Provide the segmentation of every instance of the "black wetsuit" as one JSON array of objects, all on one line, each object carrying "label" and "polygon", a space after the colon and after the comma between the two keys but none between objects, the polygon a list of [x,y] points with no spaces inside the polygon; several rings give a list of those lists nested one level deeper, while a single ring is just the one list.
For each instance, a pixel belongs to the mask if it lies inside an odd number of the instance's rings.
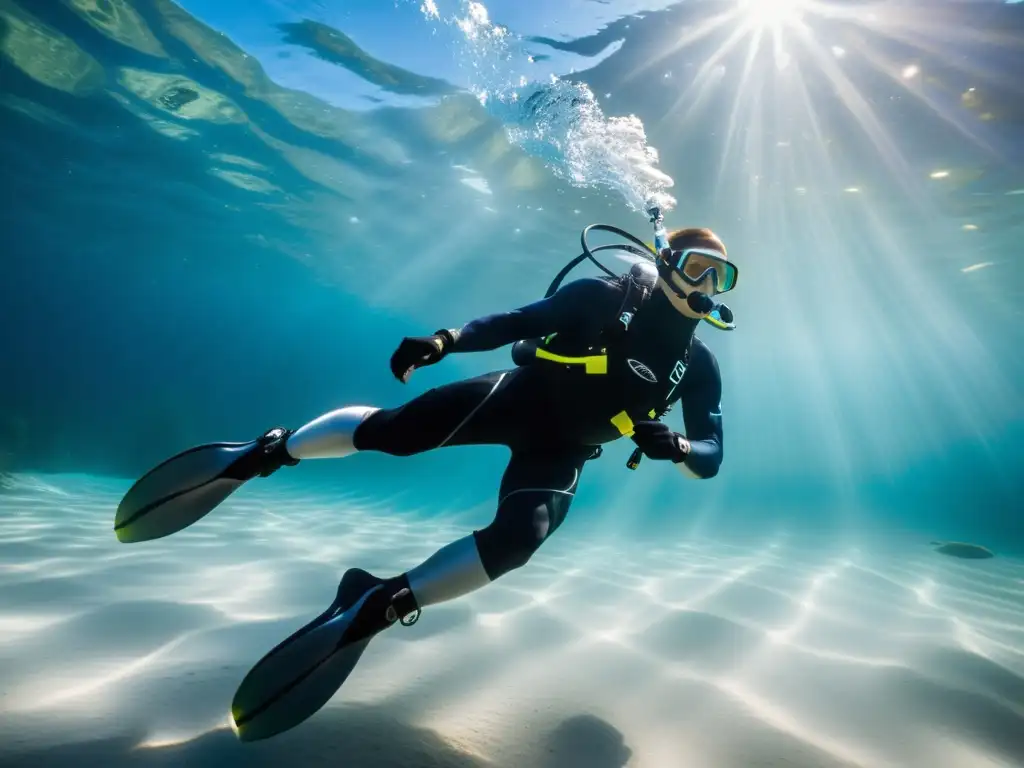
[{"label": "black wetsuit", "polygon": [[612,341],[602,334],[616,319],[627,291],[622,284],[601,278],[586,278],[567,284],[549,298],[512,311],[474,320],[457,332],[453,353],[493,350],[516,341],[558,334],[548,348],[579,354],[591,344],[607,351],[607,372],[600,374],[587,373],[583,365],[541,359],[522,367],[494,372],[432,389],[399,407],[375,411],[354,432],[355,448],[406,456],[449,445],[502,444],[513,452],[500,485],[498,510],[492,524],[474,533],[484,567],[492,579],[526,563],[539,546],[564,521],[585,462],[596,455],[596,447],[623,435],[612,419],[625,411],[633,422],[649,420],[677,401],[681,402],[685,434],[692,448],[684,464],[696,477],[714,477],[722,458],[721,379],[714,355],[693,333],[698,321],[684,317],[657,291],[639,309],[625,334]]}]

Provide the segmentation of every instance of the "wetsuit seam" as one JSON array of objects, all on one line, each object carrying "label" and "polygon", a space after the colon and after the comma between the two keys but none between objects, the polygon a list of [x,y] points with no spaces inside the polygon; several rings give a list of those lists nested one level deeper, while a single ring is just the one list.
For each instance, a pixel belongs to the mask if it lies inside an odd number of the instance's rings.
[{"label": "wetsuit seam", "polygon": [[515,489],[511,491],[499,500],[498,509],[512,496],[518,493],[529,492],[552,493],[574,496],[574,492],[572,489],[576,486],[579,476],[579,471],[574,468],[574,476],[572,481],[568,487],[564,490],[552,488],[523,488]]},{"label": "wetsuit seam", "polygon": [[484,405],[490,399],[506,376],[508,372],[503,372],[487,394],[455,428],[447,437],[438,444],[438,448],[444,447],[447,443],[455,437],[458,433],[473,417]]}]

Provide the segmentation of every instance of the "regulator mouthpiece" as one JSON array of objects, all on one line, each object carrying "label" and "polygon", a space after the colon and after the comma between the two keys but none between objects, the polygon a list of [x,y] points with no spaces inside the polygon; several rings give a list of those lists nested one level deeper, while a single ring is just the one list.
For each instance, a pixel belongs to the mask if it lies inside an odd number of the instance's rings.
[{"label": "regulator mouthpiece", "polygon": [[706,294],[699,291],[693,291],[687,295],[687,303],[691,310],[698,314],[705,315],[710,314],[715,308],[715,302]]}]

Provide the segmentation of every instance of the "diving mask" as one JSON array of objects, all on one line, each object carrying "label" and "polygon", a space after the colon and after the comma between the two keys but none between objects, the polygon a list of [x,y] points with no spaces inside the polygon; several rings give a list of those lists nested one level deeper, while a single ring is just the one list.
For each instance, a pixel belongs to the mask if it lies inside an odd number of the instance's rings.
[{"label": "diving mask", "polygon": [[723,254],[713,249],[696,247],[679,250],[672,250],[667,253],[662,252],[665,263],[686,282],[693,286],[699,285],[711,273],[715,294],[727,292],[735,287],[738,277],[738,268],[726,259]]}]

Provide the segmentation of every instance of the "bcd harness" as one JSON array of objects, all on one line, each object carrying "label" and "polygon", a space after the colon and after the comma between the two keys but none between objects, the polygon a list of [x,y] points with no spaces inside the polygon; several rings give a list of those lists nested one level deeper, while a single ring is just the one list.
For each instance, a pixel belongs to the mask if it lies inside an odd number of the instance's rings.
[{"label": "bcd harness", "polygon": [[[516,365],[522,366],[541,361],[571,366],[581,366],[586,375],[607,375],[609,370],[608,359],[610,350],[621,346],[637,312],[652,294],[657,281],[657,274],[652,265],[638,261],[627,273],[614,278],[601,278],[624,287],[624,297],[616,316],[601,332],[597,344],[588,347],[583,354],[567,355],[554,352],[549,347],[557,333],[540,339],[530,339],[517,342],[512,346],[512,358]],[[622,436],[632,435],[635,426],[632,419],[624,409],[609,420]],[[667,399],[661,405],[650,410],[649,415],[651,419],[660,419],[672,409]],[[626,464],[631,469],[635,469],[641,459],[638,449]],[[688,368],[691,342],[684,355],[683,364]],[[591,459],[600,456],[601,448],[597,447]]]}]

